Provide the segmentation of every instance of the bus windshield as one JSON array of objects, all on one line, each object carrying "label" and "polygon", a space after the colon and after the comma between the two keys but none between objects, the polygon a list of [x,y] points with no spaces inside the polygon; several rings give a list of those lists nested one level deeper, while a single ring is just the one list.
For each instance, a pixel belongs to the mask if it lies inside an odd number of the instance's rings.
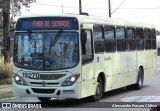
[{"label": "bus windshield", "polygon": [[76,32],[68,32],[61,31],[57,32],[42,32],[38,33],[38,32],[27,33],[21,32],[17,32],[14,40],[14,64],[18,67],[27,69],[42,70],[57,70],[71,68],[77,65],[79,60],[78,41],[78,33]]}]

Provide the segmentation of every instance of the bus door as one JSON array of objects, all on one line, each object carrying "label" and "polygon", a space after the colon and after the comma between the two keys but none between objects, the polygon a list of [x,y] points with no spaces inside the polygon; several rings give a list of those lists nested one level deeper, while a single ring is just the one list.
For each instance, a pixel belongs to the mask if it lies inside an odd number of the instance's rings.
[{"label": "bus door", "polygon": [[94,58],[93,53],[92,38],[92,31],[90,29],[92,28],[88,27],[92,25],[88,25],[86,24],[84,25],[83,26],[83,30],[81,30],[81,49],[82,65],[82,73],[81,71],[82,77],[82,90],[81,95],[82,93],[81,97],[86,97],[94,94],[94,88],[95,90],[94,81],[94,67],[93,56]]}]

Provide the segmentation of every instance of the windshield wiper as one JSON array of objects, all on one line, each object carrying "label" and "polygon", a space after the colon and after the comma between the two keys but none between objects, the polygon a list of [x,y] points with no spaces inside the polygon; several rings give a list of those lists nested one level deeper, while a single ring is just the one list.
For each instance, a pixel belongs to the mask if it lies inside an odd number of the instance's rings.
[{"label": "windshield wiper", "polygon": [[30,31],[28,31],[28,36],[32,47],[35,48],[36,48],[36,43],[35,38],[34,40],[31,34],[33,33]]},{"label": "windshield wiper", "polygon": [[36,43],[36,39],[33,39],[33,38],[32,34],[31,36],[32,32],[30,29],[28,32],[28,36],[32,47],[35,48],[35,54],[36,52],[36,47],[37,49]]},{"label": "windshield wiper", "polygon": [[[63,30],[59,30],[55,36],[51,38],[49,51],[49,55],[50,55],[51,49],[51,47],[53,47],[61,36],[63,32]],[[54,39],[53,40],[53,38],[54,38]]]}]

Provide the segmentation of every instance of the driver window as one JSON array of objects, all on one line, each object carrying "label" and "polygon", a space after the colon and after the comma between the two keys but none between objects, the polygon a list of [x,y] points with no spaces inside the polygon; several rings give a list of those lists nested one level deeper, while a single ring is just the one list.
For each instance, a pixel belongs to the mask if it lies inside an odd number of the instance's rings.
[{"label": "driver window", "polygon": [[86,64],[85,63],[93,61],[93,53],[92,42],[91,31],[89,30],[85,30],[85,31],[87,34],[87,39],[86,43],[83,43],[81,40],[82,44],[81,42],[82,46],[82,64]]}]

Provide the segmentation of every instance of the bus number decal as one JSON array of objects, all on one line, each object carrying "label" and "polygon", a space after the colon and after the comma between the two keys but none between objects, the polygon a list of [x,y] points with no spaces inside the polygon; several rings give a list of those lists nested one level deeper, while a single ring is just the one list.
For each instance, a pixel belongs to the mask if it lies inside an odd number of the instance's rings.
[{"label": "bus number decal", "polygon": [[99,58],[98,56],[96,62],[99,63]]},{"label": "bus number decal", "polygon": [[40,74],[38,73],[31,73],[23,72],[25,73],[21,73],[23,74],[23,78],[25,78],[36,79],[40,78]]},{"label": "bus number decal", "polygon": [[111,59],[111,57],[105,57],[104,60],[106,61],[110,61]]}]

